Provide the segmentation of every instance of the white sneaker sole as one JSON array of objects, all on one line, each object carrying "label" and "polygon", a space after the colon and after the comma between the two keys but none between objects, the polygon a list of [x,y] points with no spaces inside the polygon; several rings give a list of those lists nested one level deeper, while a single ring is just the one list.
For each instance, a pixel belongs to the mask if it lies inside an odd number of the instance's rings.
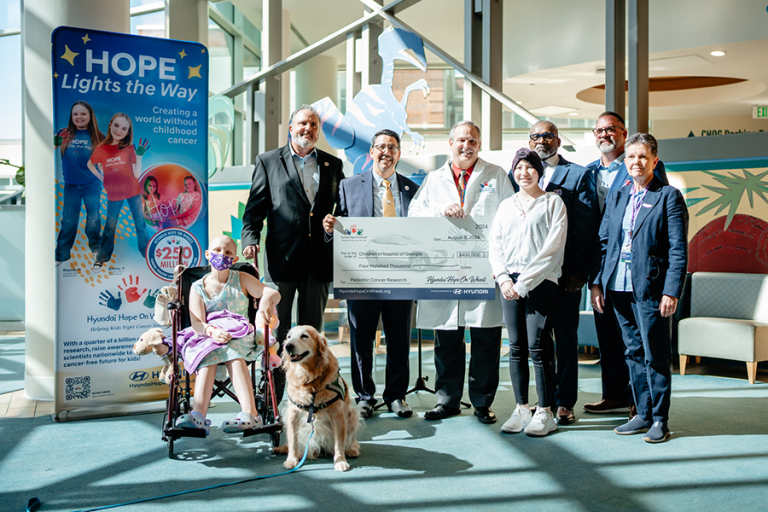
[{"label": "white sneaker sole", "polygon": [[553,427],[545,432],[537,431],[525,431],[525,432],[528,436],[535,437],[543,437],[547,435],[552,432],[557,430],[557,425],[553,425]]}]

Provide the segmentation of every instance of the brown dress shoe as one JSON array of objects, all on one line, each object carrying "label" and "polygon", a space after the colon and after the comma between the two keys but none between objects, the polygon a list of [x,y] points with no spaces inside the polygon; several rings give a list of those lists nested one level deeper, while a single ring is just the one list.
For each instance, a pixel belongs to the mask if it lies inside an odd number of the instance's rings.
[{"label": "brown dress shoe", "polygon": [[570,425],[575,423],[576,419],[573,410],[566,408],[560,405],[557,409],[555,416],[555,420],[558,425]]},{"label": "brown dress shoe", "polygon": [[619,412],[623,413],[627,412],[629,404],[627,400],[621,400],[601,399],[598,403],[586,404],[583,407],[585,412],[596,414],[606,414]]},{"label": "brown dress shoe", "polygon": [[630,420],[636,416],[637,416],[637,408],[635,404],[633,402],[629,407],[629,418]]}]

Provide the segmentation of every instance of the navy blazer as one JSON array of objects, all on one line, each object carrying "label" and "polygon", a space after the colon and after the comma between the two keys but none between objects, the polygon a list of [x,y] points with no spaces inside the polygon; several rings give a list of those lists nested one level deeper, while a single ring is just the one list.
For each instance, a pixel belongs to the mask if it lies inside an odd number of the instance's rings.
[{"label": "navy blazer", "polygon": [[[352,176],[341,181],[339,189],[340,198],[335,215],[346,217],[373,217],[373,201],[375,181],[371,170]],[[416,183],[396,172],[399,191],[400,217],[406,217],[410,201],[415,194],[419,187]]]},{"label": "navy blazer", "polygon": [[[636,218],[632,246],[632,281],[633,293],[636,301],[660,301],[664,294],[680,299],[686,277],[688,258],[688,211],[681,192],[672,186],[665,185],[654,175]],[[592,284],[600,284],[605,292],[609,281],[618,264],[623,238],[622,223],[626,208],[632,194],[633,186],[622,187],[606,200],[606,208],[599,232],[598,254],[595,259],[596,277]]]},{"label": "navy blazer", "polygon": [[339,158],[317,149],[317,161],[319,181],[313,204],[309,202],[296,167],[293,163],[290,148],[286,146],[261,154],[256,158],[251,189],[243,216],[242,246],[258,245],[265,218],[267,219],[266,250],[266,277],[275,282],[296,282],[305,280],[310,274],[319,282],[331,282],[333,278],[333,246],[324,242],[323,218],[332,212],[339,199],[339,184],[344,177],[343,163]]},{"label": "navy blazer", "polygon": [[[628,173],[625,162],[622,159],[622,163],[612,183],[606,198],[606,204],[609,196],[617,190],[633,182]],[[663,185],[669,185],[663,162],[660,159],[654,169],[654,176],[659,178],[659,179]],[[591,171],[595,177],[595,183],[597,183],[600,178],[597,171],[601,164],[601,160],[599,159],[587,165],[587,169]]]},{"label": "navy blazer", "polygon": [[[600,221],[600,214],[596,191],[595,173],[591,172],[586,168],[566,160],[561,155],[545,191],[557,193],[565,203],[568,221],[568,228],[562,272],[562,276],[572,276],[584,282],[588,281],[594,244]],[[518,191],[519,187],[514,180],[512,169],[508,174],[515,190]]]}]

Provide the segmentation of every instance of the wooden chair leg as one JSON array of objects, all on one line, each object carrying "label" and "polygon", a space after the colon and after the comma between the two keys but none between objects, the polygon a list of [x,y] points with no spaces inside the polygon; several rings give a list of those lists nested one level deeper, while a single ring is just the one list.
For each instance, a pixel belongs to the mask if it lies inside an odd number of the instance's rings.
[{"label": "wooden chair leg", "polygon": [[758,363],[756,362],[746,362],[748,377],[750,385],[751,384],[755,384],[756,380],[757,369]]},{"label": "wooden chair leg", "polygon": [[679,359],[680,375],[685,375],[686,367],[686,366],[688,362],[689,356],[680,354]]},{"label": "wooden chair leg", "polygon": [[696,364],[700,364],[701,362],[701,356],[695,356],[695,360]]}]

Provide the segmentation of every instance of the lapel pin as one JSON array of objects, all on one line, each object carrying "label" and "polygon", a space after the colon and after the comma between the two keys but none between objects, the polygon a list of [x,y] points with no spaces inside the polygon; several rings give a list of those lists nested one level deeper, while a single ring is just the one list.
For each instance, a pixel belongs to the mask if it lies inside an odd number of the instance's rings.
[{"label": "lapel pin", "polygon": [[324,162],[324,166],[327,166],[325,167],[329,166],[329,162]]},{"label": "lapel pin", "polygon": [[406,191],[409,190],[409,186],[405,185],[407,186],[404,187]]}]

